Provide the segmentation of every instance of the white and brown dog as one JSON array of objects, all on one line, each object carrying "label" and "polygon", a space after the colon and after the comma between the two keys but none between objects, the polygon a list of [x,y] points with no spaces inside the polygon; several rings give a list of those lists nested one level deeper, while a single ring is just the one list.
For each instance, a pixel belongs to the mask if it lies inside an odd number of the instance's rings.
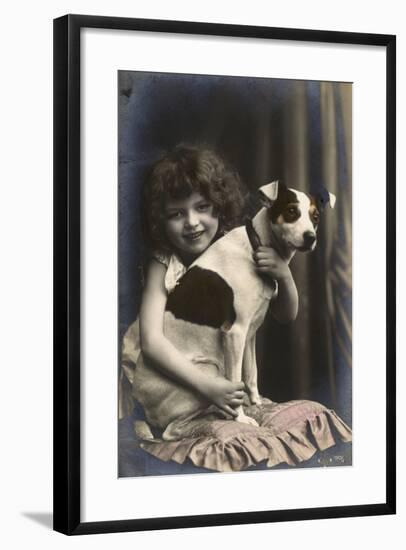
[{"label": "white and brown dog", "polygon": [[[244,381],[252,404],[260,404],[260,398],[257,385],[257,371],[255,347],[256,332],[262,323],[277,287],[274,281],[258,274],[252,252],[259,245],[273,247],[285,261],[290,262],[296,251],[310,251],[316,247],[316,234],[320,212],[327,202],[334,208],[335,197],[326,191],[320,194],[317,198],[287,187],[276,181],[259,188],[263,206],[247,226],[238,227],[211,245],[191,266],[168,297],[164,323],[165,336],[187,357],[212,376],[223,376],[232,381]],[[143,405],[148,422],[164,430],[174,419],[183,418],[208,405],[200,397],[154,368],[141,355],[136,367],[133,384],[133,392],[136,399]],[[256,424],[254,420],[246,416],[240,406],[237,421]]]}]

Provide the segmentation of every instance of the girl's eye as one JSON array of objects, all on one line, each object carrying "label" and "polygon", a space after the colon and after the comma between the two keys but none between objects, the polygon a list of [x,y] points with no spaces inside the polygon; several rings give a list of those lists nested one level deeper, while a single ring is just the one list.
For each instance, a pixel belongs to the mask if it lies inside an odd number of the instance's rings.
[{"label": "girl's eye", "polygon": [[181,216],[181,212],[179,211],[174,211],[172,212],[171,212],[167,215],[168,219],[175,219],[180,217]]},{"label": "girl's eye", "polygon": [[210,207],[211,205],[207,203],[202,204],[198,205],[197,210],[202,212],[207,211]]}]

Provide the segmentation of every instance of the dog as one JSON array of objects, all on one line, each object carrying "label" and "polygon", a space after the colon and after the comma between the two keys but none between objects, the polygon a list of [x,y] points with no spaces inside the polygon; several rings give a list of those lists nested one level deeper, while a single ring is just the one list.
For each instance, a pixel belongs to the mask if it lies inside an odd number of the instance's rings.
[{"label": "dog", "polygon": [[[164,318],[164,332],[166,337],[186,356],[210,376],[222,376],[234,382],[243,381],[252,404],[260,404],[261,400],[258,390],[255,345],[256,332],[263,322],[271,300],[277,290],[276,281],[258,274],[252,252],[260,245],[274,248],[283,260],[289,263],[297,251],[312,251],[316,246],[320,213],[328,202],[333,209],[336,196],[324,190],[316,196],[311,196],[275,181],[261,187],[259,191],[262,207],[246,226],[237,227],[216,241],[198,258],[190,266],[168,298]],[[148,362],[141,354],[136,366],[133,383],[133,394],[143,407],[148,423],[163,430],[163,440],[172,438],[164,432],[171,422],[180,418],[185,418],[208,405],[203,398],[165,375]],[[236,421],[256,425],[255,420],[245,415],[242,406],[237,409]]]}]

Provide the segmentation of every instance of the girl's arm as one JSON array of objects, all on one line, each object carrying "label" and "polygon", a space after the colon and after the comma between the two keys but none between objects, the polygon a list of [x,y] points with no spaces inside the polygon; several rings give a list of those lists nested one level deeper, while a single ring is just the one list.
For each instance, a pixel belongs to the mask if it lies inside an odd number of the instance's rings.
[{"label": "girl's arm", "polygon": [[292,321],[296,318],[298,311],[298,295],[295,283],[287,262],[283,261],[274,249],[267,247],[259,247],[254,254],[254,258],[257,264],[257,268],[258,272],[263,273],[278,281],[278,294],[272,301],[271,313],[278,322],[285,323]]},{"label": "girl's arm", "polygon": [[143,294],[140,315],[140,325],[141,347],[144,354],[169,376],[188,386],[231,415],[236,416],[237,414],[234,408],[242,404],[244,383],[233,383],[223,378],[212,378],[203,373],[195,364],[190,361],[165,337],[163,325],[167,296],[164,281],[167,267],[155,260],[152,259],[147,275],[145,288]]},{"label": "girl's arm", "polygon": [[298,296],[297,289],[289,268],[288,267],[289,275],[278,280],[278,294],[272,302],[271,313],[278,322],[285,323],[292,321],[296,318],[298,311]]}]

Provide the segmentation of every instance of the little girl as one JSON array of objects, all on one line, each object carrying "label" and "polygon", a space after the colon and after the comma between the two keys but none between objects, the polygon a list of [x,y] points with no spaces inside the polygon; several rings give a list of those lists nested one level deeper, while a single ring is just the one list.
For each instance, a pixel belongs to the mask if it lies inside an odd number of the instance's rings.
[{"label": "little girl", "polygon": [[[223,163],[213,152],[192,147],[178,146],[175,150],[158,161],[154,166],[144,188],[144,211],[146,215],[146,237],[153,252],[147,270],[139,319],[140,348],[144,356],[169,376],[195,392],[230,415],[237,416],[236,408],[244,402],[244,382],[232,382],[222,377],[210,377],[187,358],[165,337],[163,326],[167,297],[192,262],[209,247],[211,243],[238,224],[243,204],[242,196],[238,177],[226,169]],[[283,311],[283,320],[295,318],[297,310],[297,293],[289,268],[272,249],[262,247],[255,256],[259,271],[277,280],[279,284],[279,289],[275,311]],[[132,363],[137,359],[132,353]]]}]

